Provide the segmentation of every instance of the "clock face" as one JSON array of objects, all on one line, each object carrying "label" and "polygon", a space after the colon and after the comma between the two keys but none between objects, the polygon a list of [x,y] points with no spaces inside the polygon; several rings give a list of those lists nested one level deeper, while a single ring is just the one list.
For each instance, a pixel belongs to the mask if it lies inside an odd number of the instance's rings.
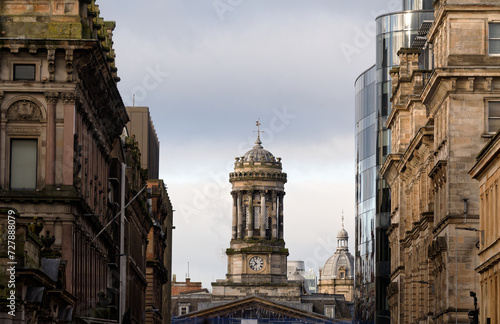
[{"label": "clock face", "polygon": [[258,271],[262,269],[264,265],[264,261],[261,257],[257,256],[253,256],[249,261],[249,265],[252,270],[257,271]]}]

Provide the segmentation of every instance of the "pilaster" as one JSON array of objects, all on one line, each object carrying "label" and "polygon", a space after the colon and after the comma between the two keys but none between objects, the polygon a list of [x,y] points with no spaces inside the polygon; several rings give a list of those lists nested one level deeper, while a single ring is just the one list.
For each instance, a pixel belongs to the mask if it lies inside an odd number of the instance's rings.
[{"label": "pilaster", "polygon": [[75,113],[75,103],[77,99],[77,96],[75,92],[62,92],[62,97],[64,105],[64,116],[63,139],[63,146],[62,169],[62,185],[73,185],[73,165],[74,155]]},{"label": "pilaster", "polygon": [[59,100],[59,92],[46,92],[45,96],[47,107],[47,116],[46,139],[46,156],[45,179],[45,185],[55,185],[56,145],[56,106]]}]

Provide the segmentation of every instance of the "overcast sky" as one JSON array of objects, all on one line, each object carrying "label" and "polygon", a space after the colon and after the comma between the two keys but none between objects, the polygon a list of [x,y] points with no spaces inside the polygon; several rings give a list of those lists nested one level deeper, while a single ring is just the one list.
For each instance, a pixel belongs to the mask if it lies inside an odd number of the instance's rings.
[{"label": "overcast sky", "polygon": [[284,208],[286,245],[290,253],[288,260],[305,260],[307,268],[319,269],[336,250],[336,233],[341,229],[342,209],[345,215],[345,227],[350,235],[349,248],[354,256],[355,229],[354,82],[359,75],[375,63],[375,16],[400,9],[400,1],[361,0],[355,1],[311,0],[153,0],[139,2],[132,0],[99,0],[102,18],[117,21],[114,37],[121,94],[126,105],[132,105],[135,93],[135,106],[149,106],[161,147],[160,176],[166,183],[174,207],[173,272],[181,282],[187,274],[189,261],[191,281],[202,281],[204,287],[211,289],[210,282],[224,278],[228,269],[224,250],[229,247],[231,232],[231,189],[227,175],[233,170],[234,157],[241,156],[252,147],[256,137],[255,121],[260,118],[264,132],[261,137],[264,148],[283,160],[283,169],[288,175]]}]

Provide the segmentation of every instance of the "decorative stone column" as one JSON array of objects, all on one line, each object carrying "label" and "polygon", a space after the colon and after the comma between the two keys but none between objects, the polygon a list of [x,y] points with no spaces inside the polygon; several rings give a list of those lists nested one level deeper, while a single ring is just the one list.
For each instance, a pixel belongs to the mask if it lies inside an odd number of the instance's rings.
[{"label": "decorative stone column", "polygon": [[233,202],[232,219],[232,239],[236,239],[237,237],[237,231],[238,211],[238,197],[237,192],[233,191],[231,194],[233,198]]},{"label": "decorative stone column", "polygon": [[278,236],[277,231],[277,194],[274,190],[272,193],[272,208],[271,215],[272,219],[271,223],[272,233],[272,237],[273,239],[277,239]]},{"label": "decorative stone column", "polygon": [[242,198],[242,192],[238,192],[237,195],[237,219],[238,223],[237,228],[237,239],[242,239],[243,237],[243,229],[244,229],[243,225]]},{"label": "decorative stone column", "polygon": [[56,154],[56,106],[59,99],[59,92],[46,92],[45,97],[47,105],[47,115],[46,138],[46,156],[45,179],[45,185],[55,185],[55,176]]},{"label": "decorative stone column", "polygon": [[283,199],[284,193],[280,193],[278,194],[279,202],[278,221],[278,239],[284,239],[283,230],[284,232],[283,209]]},{"label": "decorative stone column", "polygon": [[264,191],[261,191],[260,194],[261,198],[261,202],[260,221],[260,237],[263,238],[266,236],[266,228],[265,223],[266,225],[266,219],[265,221],[266,215],[265,211],[266,209],[266,195]]},{"label": "decorative stone column", "polygon": [[249,220],[247,221],[248,227],[248,237],[251,238],[253,237],[254,221],[254,215],[253,196],[254,192],[255,191],[251,190],[249,192],[249,202],[248,206],[249,210]]}]

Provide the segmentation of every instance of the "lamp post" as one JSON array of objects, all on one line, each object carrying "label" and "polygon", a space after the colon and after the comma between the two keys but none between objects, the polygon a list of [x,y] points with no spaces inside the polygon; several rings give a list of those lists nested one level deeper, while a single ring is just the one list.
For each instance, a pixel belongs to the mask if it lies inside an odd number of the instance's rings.
[{"label": "lamp post", "polygon": [[478,317],[479,311],[477,308],[477,300],[476,293],[472,291],[470,291],[470,296],[473,298],[474,302],[474,310],[469,311],[468,316],[471,324],[478,324],[479,322]]}]

